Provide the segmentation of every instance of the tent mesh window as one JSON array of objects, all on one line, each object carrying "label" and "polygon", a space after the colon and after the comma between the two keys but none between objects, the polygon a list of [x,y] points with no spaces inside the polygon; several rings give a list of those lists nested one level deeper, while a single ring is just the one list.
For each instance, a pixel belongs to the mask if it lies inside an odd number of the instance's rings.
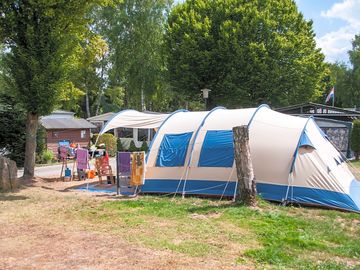
[{"label": "tent mesh window", "polygon": [[201,167],[233,167],[234,158],[233,135],[232,130],[212,130],[207,132],[204,139],[200,155],[198,166]]},{"label": "tent mesh window", "polygon": [[180,167],[184,165],[189,142],[192,136],[193,132],[187,132],[189,133],[173,134],[168,134],[164,135],[159,150],[156,163],[156,167]]}]

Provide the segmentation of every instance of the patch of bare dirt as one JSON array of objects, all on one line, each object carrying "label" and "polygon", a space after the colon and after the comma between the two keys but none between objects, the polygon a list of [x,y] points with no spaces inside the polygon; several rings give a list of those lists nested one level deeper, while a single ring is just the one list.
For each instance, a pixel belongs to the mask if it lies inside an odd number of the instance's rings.
[{"label": "patch of bare dirt", "polygon": [[91,229],[95,224],[87,224],[71,218],[58,222],[54,222],[59,211],[86,203],[95,207],[100,201],[116,199],[113,195],[74,191],[70,188],[85,182],[62,182],[37,179],[30,185],[15,193],[5,194],[0,194],[0,269],[145,269],[252,269],[252,266],[245,266],[235,265],[234,260],[204,257],[193,257],[166,250],[157,250],[130,243],[116,235]]}]

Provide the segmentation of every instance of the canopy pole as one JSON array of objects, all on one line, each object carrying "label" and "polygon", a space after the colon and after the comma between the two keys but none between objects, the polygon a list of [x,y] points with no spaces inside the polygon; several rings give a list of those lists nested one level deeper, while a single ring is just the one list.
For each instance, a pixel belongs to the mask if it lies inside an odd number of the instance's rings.
[{"label": "canopy pole", "polygon": [[[98,137],[96,139],[94,146],[96,147],[97,144],[99,139],[102,134],[99,133]],[[93,158],[95,153],[95,149],[92,153],[91,159],[92,158]]]}]

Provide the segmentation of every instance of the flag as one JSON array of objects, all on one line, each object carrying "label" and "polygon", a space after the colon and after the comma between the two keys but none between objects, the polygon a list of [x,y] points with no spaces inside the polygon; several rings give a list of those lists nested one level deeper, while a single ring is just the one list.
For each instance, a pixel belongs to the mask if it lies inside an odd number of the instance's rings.
[{"label": "flag", "polygon": [[331,91],[329,93],[326,98],[325,103],[329,102],[331,100],[329,99],[334,99],[335,93],[335,87],[332,87]]}]

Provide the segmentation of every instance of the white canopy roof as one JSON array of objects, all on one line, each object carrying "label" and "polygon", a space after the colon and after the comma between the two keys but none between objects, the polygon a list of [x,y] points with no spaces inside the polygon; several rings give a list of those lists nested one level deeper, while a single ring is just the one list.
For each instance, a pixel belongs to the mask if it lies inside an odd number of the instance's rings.
[{"label": "white canopy roof", "polygon": [[100,132],[100,135],[112,129],[117,128],[123,127],[128,128],[138,128],[147,129],[158,128],[169,115],[170,114],[164,114],[148,112],[141,112],[134,110],[124,110],[114,115],[113,119],[110,119]]}]

